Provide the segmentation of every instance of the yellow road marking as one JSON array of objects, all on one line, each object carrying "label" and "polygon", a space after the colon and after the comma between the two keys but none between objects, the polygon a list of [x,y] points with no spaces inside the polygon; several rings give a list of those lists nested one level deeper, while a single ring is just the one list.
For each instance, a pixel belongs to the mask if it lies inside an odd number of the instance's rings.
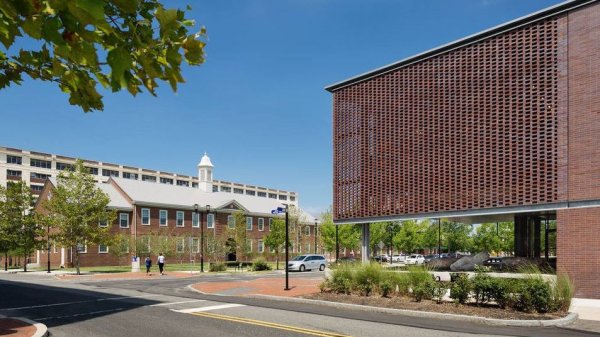
[{"label": "yellow road marking", "polygon": [[250,324],[294,332],[296,332],[309,335],[327,337],[349,337],[351,336],[321,331],[308,329],[285,325],[263,321],[256,320],[245,318],[229,316],[206,312],[196,312],[191,314],[193,315],[224,320],[240,323]]}]

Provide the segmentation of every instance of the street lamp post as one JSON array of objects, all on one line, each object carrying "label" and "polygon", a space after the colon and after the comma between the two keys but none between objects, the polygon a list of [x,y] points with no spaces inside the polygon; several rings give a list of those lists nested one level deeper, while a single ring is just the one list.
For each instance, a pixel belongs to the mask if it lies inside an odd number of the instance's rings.
[{"label": "street lamp post", "polygon": [[438,257],[441,257],[441,218],[438,218]]},{"label": "street lamp post", "polygon": [[47,273],[51,273],[50,260],[50,243],[49,234],[50,226],[48,223],[47,230]]},{"label": "street lamp post", "polygon": [[336,254],[336,263],[338,262],[339,256],[339,225],[335,224],[335,236]]},{"label": "street lamp post", "polygon": [[392,260],[393,254],[393,224],[391,224],[389,225],[390,239],[390,250],[389,255],[390,265],[394,264],[393,263],[393,258]]},{"label": "street lamp post", "polygon": [[288,267],[289,261],[289,226],[288,224],[289,218],[288,214],[289,208],[287,204],[283,204],[285,207],[285,261],[285,282],[286,282],[284,291],[285,290],[290,290],[289,285],[289,265]]},{"label": "street lamp post", "polygon": [[315,218],[315,222],[314,233],[314,254],[317,254],[317,223],[318,219]]}]

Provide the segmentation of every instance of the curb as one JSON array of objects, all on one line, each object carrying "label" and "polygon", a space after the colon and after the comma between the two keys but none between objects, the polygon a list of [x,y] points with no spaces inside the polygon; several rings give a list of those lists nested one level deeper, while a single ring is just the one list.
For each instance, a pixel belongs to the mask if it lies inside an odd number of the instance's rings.
[{"label": "curb", "polygon": [[13,317],[13,319],[17,319],[30,324],[36,327],[36,333],[31,337],[45,337],[49,335],[46,325],[26,318],[20,317]]},{"label": "curb", "polygon": [[361,305],[326,301],[265,295],[247,295],[244,297],[295,303],[311,304],[315,304],[323,306],[338,308],[342,307],[347,309],[406,316],[413,317],[440,319],[477,323],[494,326],[534,327],[549,327],[553,326],[560,327],[566,326],[572,324],[578,317],[577,313],[570,312],[566,317],[550,320],[512,320],[488,318],[477,316],[472,316],[411,310],[384,308]]},{"label": "curb", "polygon": [[0,318],[4,318],[16,320],[19,320],[35,327],[37,331],[30,337],[44,337],[49,336],[49,333],[47,328],[45,324],[40,323],[23,317],[8,317],[1,315],[0,314]]}]

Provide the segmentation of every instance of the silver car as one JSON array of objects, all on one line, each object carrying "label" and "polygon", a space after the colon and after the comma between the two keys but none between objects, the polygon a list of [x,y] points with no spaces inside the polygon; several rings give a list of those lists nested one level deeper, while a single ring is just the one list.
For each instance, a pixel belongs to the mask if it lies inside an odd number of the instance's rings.
[{"label": "silver car", "polygon": [[288,270],[293,271],[298,271],[302,272],[306,270],[317,270],[317,269],[321,271],[325,270],[327,263],[325,258],[323,255],[309,254],[304,255],[300,255],[289,261],[288,266]]}]

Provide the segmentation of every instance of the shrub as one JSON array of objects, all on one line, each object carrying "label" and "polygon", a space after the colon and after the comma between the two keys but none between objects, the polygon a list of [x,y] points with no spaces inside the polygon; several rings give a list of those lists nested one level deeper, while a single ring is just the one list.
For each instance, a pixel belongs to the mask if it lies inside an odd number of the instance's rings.
[{"label": "shrub", "polygon": [[259,259],[254,260],[252,268],[253,271],[260,271],[271,270],[271,266],[263,259],[261,258],[257,258]]},{"label": "shrub", "polygon": [[410,295],[410,288],[411,284],[409,275],[406,273],[391,272],[384,274],[384,278],[389,280],[393,286],[393,290],[397,292],[398,294],[403,295]]},{"label": "shrub", "polygon": [[492,288],[493,283],[492,278],[487,274],[478,271],[472,281],[472,288],[476,304],[480,304],[484,303],[489,302],[491,298]]},{"label": "shrub", "polygon": [[328,292],[331,290],[331,284],[329,280],[327,279],[324,280],[324,281],[320,283],[318,287],[319,287],[321,293]]},{"label": "shrub", "polygon": [[382,281],[381,282],[379,286],[380,292],[380,293],[382,297],[388,297],[389,294],[393,292],[394,285],[390,279],[386,279]]},{"label": "shrub", "polygon": [[434,285],[432,291],[432,297],[438,304],[442,303],[443,297],[446,295],[448,287],[446,283],[441,281],[434,281]]},{"label": "shrub", "polygon": [[353,276],[354,285],[355,289],[359,291],[363,296],[369,296],[375,287],[379,285],[382,279],[382,268],[379,264],[375,263],[361,265],[356,271]]},{"label": "shrub", "polygon": [[457,303],[464,304],[468,301],[469,297],[472,287],[472,283],[467,274],[455,274],[455,280],[451,286],[450,297]]},{"label": "shrub", "polygon": [[223,263],[211,263],[209,267],[209,272],[219,272],[226,271],[227,269],[227,265]]},{"label": "shrub", "polygon": [[423,299],[431,299],[433,296],[434,290],[436,286],[436,281],[430,278],[421,281],[421,282],[412,286],[412,295],[416,302],[420,302]]},{"label": "shrub", "polygon": [[339,265],[336,269],[333,270],[330,282],[331,290],[337,293],[351,294],[353,275],[352,269],[348,266]]},{"label": "shrub", "polygon": [[550,307],[550,310],[555,311],[568,311],[571,303],[572,298],[574,295],[574,286],[572,282],[567,274],[560,274],[556,276],[555,281],[551,282],[550,287],[551,285],[552,298]]},{"label": "shrub", "polygon": [[518,290],[518,294],[514,306],[515,309],[523,311],[530,312],[534,310],[541,313],[547,312],[550,307],[551,292],[550,285],[540,277],[531,277],[524,280],[521,284]]}]

